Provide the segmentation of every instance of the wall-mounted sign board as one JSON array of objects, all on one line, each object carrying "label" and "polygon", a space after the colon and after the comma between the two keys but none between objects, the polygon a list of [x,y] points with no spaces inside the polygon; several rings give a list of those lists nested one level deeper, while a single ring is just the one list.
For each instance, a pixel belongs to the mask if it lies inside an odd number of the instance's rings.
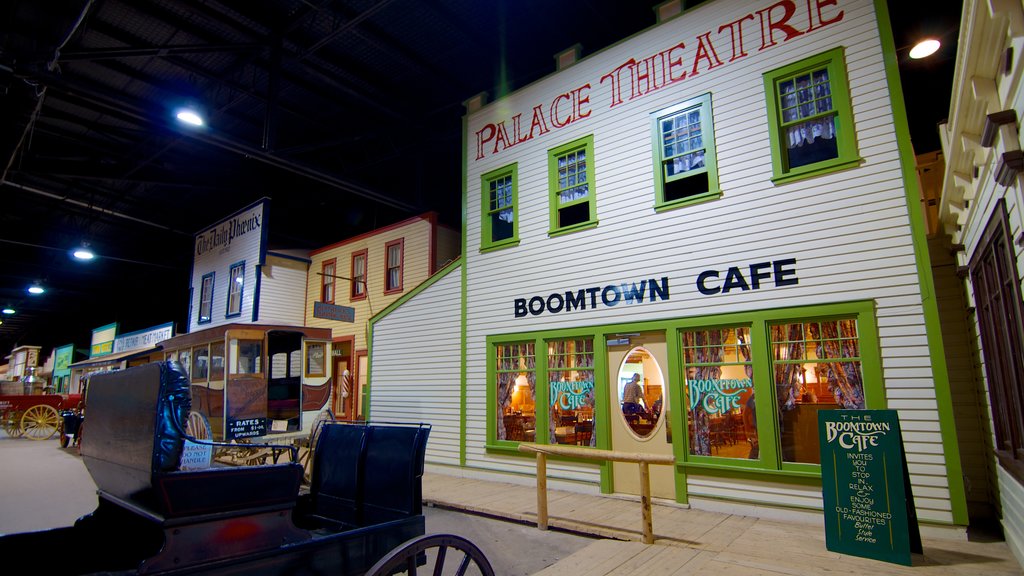
[{"label": "wall-mounted sign board", "polygon": [[922,547],[896,410],[826,410],[819,413],[822,483],[827,550],[911,566],[911,552],[922,553]]}]

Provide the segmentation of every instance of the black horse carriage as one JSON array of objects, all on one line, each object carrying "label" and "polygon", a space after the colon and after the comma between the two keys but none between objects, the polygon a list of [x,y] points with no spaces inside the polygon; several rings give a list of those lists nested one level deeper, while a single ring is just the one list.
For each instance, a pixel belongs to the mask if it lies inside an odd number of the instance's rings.
[{"label": "black horse carriage", "polygon": [[291,454],[291,462],[258,466],[181,468],[183,451],[214,444],[187,437],[182,426],[190,411],[189,380],[177,361],[150,364],[92,378],[86,401],[89,413],[89,434],[82,439],[81,455],[98,488],[98,508],[69,527],[0,537],[0,557],[59,557],[46,568],[50,574],[308,574],[355,575],[415,574],[418,567],[433,563],[429,573],[494,574],[486,558],[473,543],[454,535],[426,535],[420,487],[429,425],[325,422],[317,435],[310,492],[299,494],[303,470],[292,446],[272,447]]}]

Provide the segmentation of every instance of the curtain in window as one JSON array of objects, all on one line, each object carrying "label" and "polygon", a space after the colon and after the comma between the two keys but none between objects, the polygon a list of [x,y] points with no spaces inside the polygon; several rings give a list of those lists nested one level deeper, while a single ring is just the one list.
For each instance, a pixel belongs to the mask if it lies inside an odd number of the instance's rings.
[{"label": "curtain in window", "polygon": [[536,398],[535,391],[536,385],[534,344],[513,344],[498,346],[497,353],[496,393],[497,399],[496,431],[498,440],[507,440],[504,420],[505,412],[510,406],[515,388],[516,380],[522,372],[526,372],[531,398]]},{"label": "curtain in window", "polygon": [[[723,359],[723,345],[728,335],[728,330],[715,330],[684,331],[685,362],[689,365],[688,372],[688,377],[697,380],[719,380],[722,373],[721,367],[717,365],[711,366],[691,366],[695,363],[721,363]],[[698,455],[711,455],[710,426],[708,415],[702,408],[691,410],[692,422],[690,444],[691,454]]]},{"label": "curtain in window", "polygon": [[[819,359],[859,358],[859,352],[855,320],[841,320],[818,323],[809,324],[810,336],[817,342],[816,353]],[[827,376],[828,384],[837,404],[844,409],[864,409],[863,381],[859,361],[829,362],[819,362],[818,370]]]},{"label": "curtain in window", "polygon": [[[801,398],[801,386],[802,365],[797,363],[783,363],[775,362],[774,366],[776,393],[776,398],[779,404],[780,414],[795,407],[797,400]],[[804,359],[804,347],[803,324],[794,323],[775,326],[772,327],[772,341],[777,344],[773,346],[775,361],[791,359],[795,360]]]},{"label": "curtain in window", "polygon": [[785,128],[787,149],[791,149],[812,143],[819,138],[830,140],[835,138],[835,123],[833,115],[815,117],[833,110],[830,82],[827,67],[807,74],[779,83],[783,123],[787,124],[805,118],[809,120]]}]

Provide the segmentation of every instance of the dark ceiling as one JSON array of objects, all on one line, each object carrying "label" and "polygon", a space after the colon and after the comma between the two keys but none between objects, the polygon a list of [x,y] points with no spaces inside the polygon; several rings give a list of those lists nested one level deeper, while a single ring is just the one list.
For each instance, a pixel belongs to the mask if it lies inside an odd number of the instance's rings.
[{"label": "dark ceiling", "polygon": [[[8,0],[0,5],[0,263],[0,306],[17,309],[0,324],[0,357],[18,345],[59,346],[88,347],[91,329],[117,321],[123,333],[173,321],[179,333],[185,326],[193,234],[260,197],[271,197],[271,248],[316,248],[431,209],[440,213],[442,223],[460,227],[462,102],[484,90],[492,98],[554,72],[553,55],[579,42],[583,57],[654,24],[653,0],[146,0]],[[912,1],[892,0],[890,6],[915,147],[919,153],[939,149],[935,123],[947,115],[961,3],[938,2],[922,13]],[[172,123],[171,110],[187,101],[205,107],[210,127],[191,131]],[[925,33],[941,37],[944,49],[928,62],[907,59],[910,39]],[[70,260],[69,249],[85,241],[101,256],[88,264]],[[28,296],[26,287],[37,280],[49,290],[41,296]]]}]

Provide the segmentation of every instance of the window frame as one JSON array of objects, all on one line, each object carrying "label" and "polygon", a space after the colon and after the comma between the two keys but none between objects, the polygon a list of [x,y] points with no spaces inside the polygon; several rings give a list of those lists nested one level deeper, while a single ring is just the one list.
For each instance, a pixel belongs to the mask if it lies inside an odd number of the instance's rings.
[{"label": "window frame", "polygon": [[[766,97],[767,118],[772,154],[773,183],[781,184],[847,169],[858,165],[863,161],[858,154],[856,132],[853,120],[852,106],[845,57],[845,49],[841,46],[764,73],[763,78]],[[788,166],[788,155],[786,151],[778,86],[780,82],[805,72],[809,73],[823,67],[828,70],[838,156],[791,169]]]},{"label": "window frame", "polygon": [[[518,163],[513,163],[481,175],[481,239],[480,248],[482,252],[519,245],[518,214]],[[496,210],[491,210],[490,183],[505,178],[511,178],[511,201],[509,206]],[[493,239],[492,215],[505,209],[510,207],[512,211],[512,235],[508,238],[497,240]]]},{"label": "window frame", "polygon": [[[307,341],[305,344],[305,355],[304,353],[305,364],[304,373],[305,377],[324,377],[327,373],[327,364],[328,360],[327,351],[327,343],[323,341]],[[321,370],[317,372],[312,371],[310,359],[312,350],[319,347],[321,350]]]},{"label": "window frame", "polygon": [[[402,293],[404,281],[404,237],[386,243],[384,253],[384,294]],[[396,246],[398,247],[398,263],[397,270],[398,274],[397,285],[392,286],[390,277],[392,268],[390,261],[390,255],[391,249]]]},{"label": "window frame", "polygon": [[[720,198],[722,194],[719,186],[711,93],[707,93],[679,103],[651,114],[652,144],[655,179],[655,211],[660,212]],[[663,136],[661,124],[665,119],[693,108],[701,108],[701,133],[705,152],[703,168],[670,177],[666,175],[666,163],[669,159],[665,158]],[[681,198],[666,201],[665,194],[665,187],[667,183],[681,180],[707,173],[708,191]]]},{"label": "window frame", "polygon": [[[229,282],[226,306],[225,318],[230,318],[240,316],[242,311],[244,291],[245,259],[229,266],[228,282]],[[233,272],[240,267],[242,283],[236,282]],[[232,312],[232,296],[237,295],[237,310]],[[234,292],[235,283],[239,285],[237,293]]]},{"label": "window frame", "polygon": [[[198,305],[197,324],[208,324],[212,322],[212,317],[215,287],[215,272],[211,272],[201,276],[199,301]],[[207,299],[209,308],[204,320],[203,310],[204,302],[204,296],[207,286],[207,279],[209,279],[209,298]]]},{"label": "window frame", "polygon": [[[334,303],[337,291],[337,284],[335,276],[337,276],[337,258],[333,258],[322,261],[321,266],[320,301],[324,303]],[[328,288],[330,291],[330,298],[327,297]],[[332,270],[328,274],[328,268]]]},{"label": "window frame", "polygon": [[[598,223],[596,207],[597,201],[597,190],[595,178],[594,151],[594,138],[592,134],[574,140],[548,150],[548,189],[549,211],[549,236],[556,236],[571,233],[596,227]],[[587,183],[587,199],[572,200],[564,205],[559,205],[558,168],[558,158],[582,149],[585,150]],[[559,208],[579,205],[587,202],[589,215],[588,220],[565,226],[559,226]]]},{"label": "window frame", "polygon": [[[363,249],[351,253],[351,270],[350,301],[359,301],[367,298],[368,288],[367,280],[369,276],[368,269],[368,249]],[[361,256],[363,263],[363,273],[361,276],[356,274],[356,262]],[[358,286],[362,285],[362,293],[357,293]]]}]

